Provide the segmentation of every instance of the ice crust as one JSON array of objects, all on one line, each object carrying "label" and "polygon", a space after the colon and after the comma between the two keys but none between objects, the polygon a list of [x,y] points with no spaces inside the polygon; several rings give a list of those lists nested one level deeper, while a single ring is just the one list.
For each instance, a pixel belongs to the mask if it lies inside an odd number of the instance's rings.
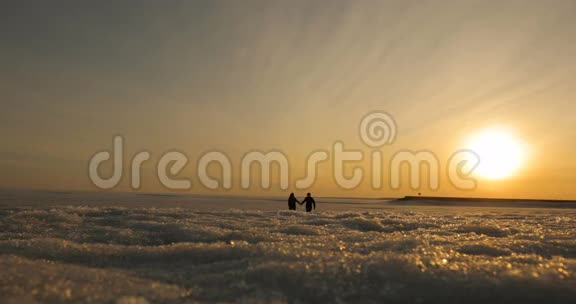
[{"label": "ice crust", "polygon": [[242,210],[206,211],[163,208],[122,208],[63,206],[44,208],[0,208],[0,303],[195,303],[218,302],[269,303],[455,303],[567,303],[576,301],[576,215],[574,211],[556,212],[537,210],[520,213],[472,209],[462,212],[418,212],[400,209],[355,212],[345,211],[321,211],[309,214],[303,212]]}]

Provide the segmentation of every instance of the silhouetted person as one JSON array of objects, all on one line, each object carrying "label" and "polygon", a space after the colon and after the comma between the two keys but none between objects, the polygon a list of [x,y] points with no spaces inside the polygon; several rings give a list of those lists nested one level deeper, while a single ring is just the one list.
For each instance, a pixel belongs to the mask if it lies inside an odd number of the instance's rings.
[{"label": "silhouetted person", "polygon": [[302,201],[301,205],[305,203],[306,205],[306,210],[307,212],[311,212],[314,208],[314,211],[316,207],[315,200],[312,198],[310,193],[307,193],[307,194],[306,198]]},{"label": "silhouetted person", "polygon": [[295,199],[294,193],[291,193],[289,197],[288,202],[289,210],[296,210],[296,203],[301,204],[296,198]]}]

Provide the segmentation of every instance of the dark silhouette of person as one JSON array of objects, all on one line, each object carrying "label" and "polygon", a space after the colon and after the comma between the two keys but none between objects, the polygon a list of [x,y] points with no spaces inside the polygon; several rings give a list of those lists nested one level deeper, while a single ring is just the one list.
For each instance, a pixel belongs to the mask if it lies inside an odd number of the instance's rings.
[{"label": "dark silhouette of person", "polygon": [[291,193],[288,199],[288,204],[289,210],[296,210],[296,203],[301,204],[296,198],[294,195],[294,193]]},{"label": "dark silhouette of person", "polygon": [[316,205],[315,201],[312,197],[310,193],[307,193],[307,195],[305,199],[300,203],[301,205],[305,203],[306,205],[306,212],[310,212],[314,209],[315,211]]}]

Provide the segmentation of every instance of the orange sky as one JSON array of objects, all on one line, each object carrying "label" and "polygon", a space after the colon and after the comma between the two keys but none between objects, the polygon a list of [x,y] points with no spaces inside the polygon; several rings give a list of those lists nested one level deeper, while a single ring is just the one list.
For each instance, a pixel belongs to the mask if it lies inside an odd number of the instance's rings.
[{"label": "orange sky", "polygon": [[[225,193],[283,193],[275,181],[271,190],[239,189],[239,159],[250,150],[281,150],[290,160],[291,184],[304,174],[306,156],[317,149],[330,150],[335,141],[342,141],[348,149],[362,149],[367,156],[372,150],[359,139],[358,126],[363,116],[376,110],[392,114],[398,126],[397,141],[381,150],[386,157],[400,150],[431,150],[443,163],[474,133],[495,125],[508,127],[530,147],[530,157],[513,177],[496,181],[480,180],[476,191],[460,191],[441,181],[440,190],[420,189],[423,194],[446,195],[543,198],[575,198],[576,160],[572,157],[576,151],[576,90],[576,8],[573,1],[451,1],[243,1],[238,3],[227,1],[168,3],[100,3],[89,6],[71,1],[58,1],[27,8],[24,4],[2,4],[0,19],[3,41],[0,50],[0,106],[0,188],[97,190],[88,177],[88,162],[94,153],[111,148],[114,135],[121,134],[126,140],[126,163],[137,151],[149,151],[153,158],[144,165],[142,192],[167,191],[156,178],[156,162],[166,151],[184,151],[191,161],[180,175],[191,178],[193,186],[187,193],[224,193],[203,188],[196,177],[196,162],[203,151],[224,151],[233,161],[234,188]],[[353,190],[343,190],[334,184],[330,162],[319,167],[319,181],[309,190],[327,196],[400,196],[419,192],[408,188],[371,190],[369,182]],[[130,191],[129,167],[115,191]],[[366,160],[359,165],[368,171]]]}]

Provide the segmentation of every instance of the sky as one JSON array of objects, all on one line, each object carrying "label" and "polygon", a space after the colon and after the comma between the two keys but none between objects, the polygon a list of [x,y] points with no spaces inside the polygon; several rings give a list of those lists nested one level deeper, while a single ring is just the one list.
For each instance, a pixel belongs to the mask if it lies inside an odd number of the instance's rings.
[{"label": "sky", "polygon": [[[190,178],[193,187],[185,193],[279,194],[294,190],[293,182],[305,174],[307,155],[318,150],[332,151],[334,143],[342,142],[346,149],[362,150],[367,159],[346,166],[347,175],[356,167],[370,169],[369,154],[375,150],[361,141],[359,123],[367,113],[385,112],[393,117],[398,131],[394,143],[380,148],[384,168],[396,151],[433,151],[444,167],[452,152],[461,149],[469,136],[495,126],[510,130],[525,145],[526,159],[512,176],[498,180],[479,180],[475,190],[456,189],[442,177],[439,190],[383,187],[374,190],[367,180],[352,190],[335,185],[330,160],[318,167],[318,181],[307,190],[325,196],[393,197],[413,194],[576,199],[576,118],[576,1],[551,0],[497,1],[454,0],[432,1],[125,1],[23,1],[1,1],[0,15],[0,188],[103,191],[93,184],[88,173],[90,158],[97,152],[112,149],[113,137],[121,134],[125,144],[124,172],[130,172],[130,157],[140,151],[149,151],[152,160],[143,163],[141,192],[174,192],[158,181],[157,162],[165,152],[180,151],[191,160],[178,176]],[[282,151],[290,161],[290,189],[280,189],[278,181],[273,180],[271,189],[240,189],[240,160],[249,151]],[[223,151],[232,161],[233,189],[210,190],[203,187],[196,176],[196,162],[207,151]],[[130,175],[125,173],[117,186],[107,191],[131,191]],[[111,164],[106,163],[102,175],[111,173]],[[221,172],[211,167],[212,177]]]}]

